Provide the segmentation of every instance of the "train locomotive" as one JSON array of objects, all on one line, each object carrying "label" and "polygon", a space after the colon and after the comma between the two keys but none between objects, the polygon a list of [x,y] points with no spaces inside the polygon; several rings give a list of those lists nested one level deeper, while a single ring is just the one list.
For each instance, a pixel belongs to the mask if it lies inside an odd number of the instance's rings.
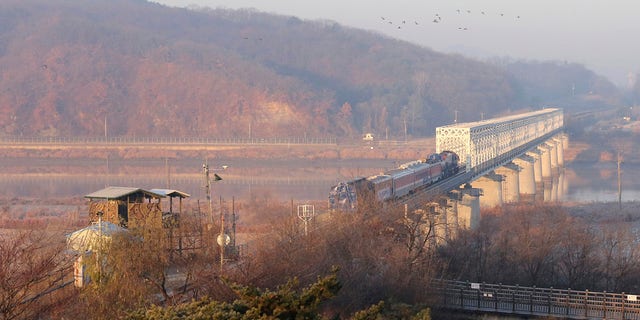
[{"label": "train locomotive", "polygon": [[331,188],[329,195],[329,210],[334,211],[353,212],[365,204],[380,204],[406,196],[439,181],[455,175],[459,172],[459,156],[452,151],[442,151],[444,152],[431,154],[427,158],[406,163],[383,174],[357,178],[339,183]]}]

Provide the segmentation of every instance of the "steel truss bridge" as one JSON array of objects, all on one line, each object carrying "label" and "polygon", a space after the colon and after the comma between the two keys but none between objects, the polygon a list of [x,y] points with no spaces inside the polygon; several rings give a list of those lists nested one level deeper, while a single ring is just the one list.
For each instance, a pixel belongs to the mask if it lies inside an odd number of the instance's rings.
[{"label": "steel truss bridge", "polygon": [[404,198],[404,203],[417,203],[426,198],[442,195],[482,176],[510,162],[516,158],[535,148],[563,131],[563,110],[556,108],[547,108],[537,111],[468,123],[459,123],[436,128],[436,152],[439,153],[446,150],[456,152],[464,166],[463,173],[430,187],[412,197]]}]

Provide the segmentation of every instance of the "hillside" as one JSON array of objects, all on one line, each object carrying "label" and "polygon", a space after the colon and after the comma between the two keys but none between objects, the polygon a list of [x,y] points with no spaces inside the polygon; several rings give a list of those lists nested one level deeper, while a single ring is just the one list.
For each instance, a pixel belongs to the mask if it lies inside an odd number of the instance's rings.
[{"label": "hillside", "polygon": [[370,32],[348,28],[329,21],[309,21],[246,10],[237,11],[204,9],[190,10],[170,8],[140,0],[5,0],[0,5],[0,136],[102,136],[106,133],[111,136],[335,136],[356,137],[365,131],[395,137],[432,135],[436,126],[452,122],[456,113],[459,121],[469,121],[513,111],[561,104],[576,108],[617,104],[617,92],[611,84],[579,65],[572,64],[517,62],[485,63],[454,55],[448,55]]}]

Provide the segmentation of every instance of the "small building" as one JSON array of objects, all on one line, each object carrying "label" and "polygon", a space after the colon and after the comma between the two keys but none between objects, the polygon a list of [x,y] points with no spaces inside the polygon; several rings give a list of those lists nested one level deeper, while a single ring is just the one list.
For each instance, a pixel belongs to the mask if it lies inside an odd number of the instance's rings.
[{"label": "small building", "polygon": [[363,136],[363,141],[372,141],[374,140],[374,136],[373,133],[365,133]]},{"label": "small building", "polygon": [[153,225],[160,226],[162,222],[163,213],[160,200],[166,197],[166,195],[138,188],[128,187],[108,187],[84,196],[90,200],[89,207],[89,213],[90,223],[97,223],[101,215],[102,220],[110,222],[125,228],[133,228],[151,223]]}]

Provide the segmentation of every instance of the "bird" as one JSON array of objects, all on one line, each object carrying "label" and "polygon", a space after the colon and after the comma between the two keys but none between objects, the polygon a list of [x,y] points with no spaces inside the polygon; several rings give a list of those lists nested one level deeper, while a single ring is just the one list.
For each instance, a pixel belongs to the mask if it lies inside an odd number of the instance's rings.
[{"label": "bird", "polygon": [[419,25],[420,24],[416,21],[414,21],[415,25]]}]

